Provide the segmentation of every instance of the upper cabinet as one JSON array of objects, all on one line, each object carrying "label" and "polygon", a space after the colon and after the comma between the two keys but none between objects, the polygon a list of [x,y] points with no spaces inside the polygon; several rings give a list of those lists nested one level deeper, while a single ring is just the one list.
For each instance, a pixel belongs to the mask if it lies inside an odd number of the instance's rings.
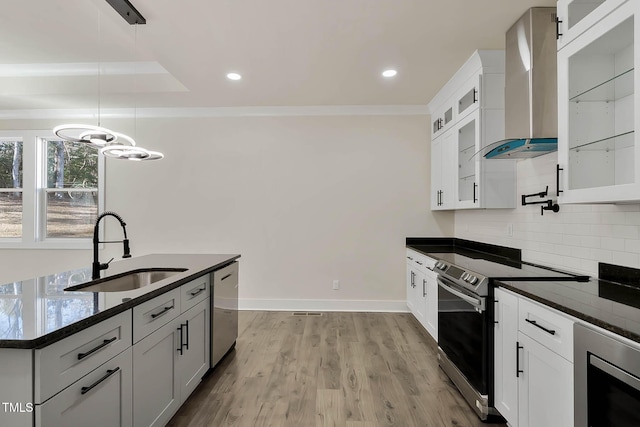
[{"label": "upper cabinet", "polygon": [[557,5],[557,37],[559,49],[563,47],[597,22],[602,17],[606,15],[618,7],[627,0],[558,0]]},{"label": "upper cabinet", "polygon": [[640,33],[638,26],[640,2],[636,0],[622,1],[617,0],[593,1],[558,1],[559,9],[568,14],[566,18],[559,17],[569,27],[559,40],[568,35],[572,38],[558,45],[558,92],[559,122],[558,127],[559,203],[604,203],[640,201],[640,140],[635,132],[640,124],[640,118],[637,114],[639,95],[635,89],[638,85],[640,76],[635,70],[640,57],[638,50]]},{"label": "upper cabinet", "polygon": [[476,153],[489,144],[504,139],[504,71],[505,61],[504,50],[480,50],[475,52],[440,91],[429,104],[432,115],[432,155],[431,210],[444,210],[478,208],[511,208],[516,206],[516,175],[515,160],[496,160],[486,161],[482,155]]}]

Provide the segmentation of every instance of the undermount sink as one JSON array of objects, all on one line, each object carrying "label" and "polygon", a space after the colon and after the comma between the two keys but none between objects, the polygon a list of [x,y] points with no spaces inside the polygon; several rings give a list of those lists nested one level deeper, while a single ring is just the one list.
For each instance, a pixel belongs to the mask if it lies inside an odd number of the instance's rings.
[{"label": "undermount sink", "polygon": [[134,270],[109,277],[66,288],[65,291],[102,292],[117,292],[128,291],[141,288],[170,277],[180,272],[188,270],[184,268],[144,268]]}]

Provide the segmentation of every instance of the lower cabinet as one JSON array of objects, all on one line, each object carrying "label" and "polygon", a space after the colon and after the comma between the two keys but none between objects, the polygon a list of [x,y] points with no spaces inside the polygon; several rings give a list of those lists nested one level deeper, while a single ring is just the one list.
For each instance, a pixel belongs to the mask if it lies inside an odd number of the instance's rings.
[{"label": "lower cabinet", "polygon": [[414,316],[437,342],[437,331],[438,303],[437,299],[438,287],[436,278],[437,274],[432,271],[435,261],[426,256],[407,248],[407,275],[406,280],[407,306]]},{"label": "lower cabinet", "polygon": [[508,422],[511,427],[562,427],[573,426],[573,362],[565,357],[568,353],[564,350],[572,344],[572,328],[573,322],[569,317],[561,315],[527,299],[500,288],[495,290],[496,311],[494,360],[495,382],[494,406]]},{"label": "lower cabinet", "polygon": [[134,402],[133,419],[134,426],[164,426],[196,387],[209,367],[209,298],[196,305],[143,339],[133,346],[133,365],[134,369],[133,386],[133,398]]},{"label": "lower cabinet", "polygon": [[131,347],[105,363],[41,405],[36,405],[35,414],[36,426],[44,427],[77,426],[108,427],[128,427],[132,425],[132,352]]},{"label": "lower cabinet", "polygon": [[573,398],[573,364],[523,333],[518,333],[518,341],[520,346],[519,361],[520,368],[518,390],[519,404],[518,427],[537,427],[541,426],[554,427],[574,426],[573,415],[574,411]]}]

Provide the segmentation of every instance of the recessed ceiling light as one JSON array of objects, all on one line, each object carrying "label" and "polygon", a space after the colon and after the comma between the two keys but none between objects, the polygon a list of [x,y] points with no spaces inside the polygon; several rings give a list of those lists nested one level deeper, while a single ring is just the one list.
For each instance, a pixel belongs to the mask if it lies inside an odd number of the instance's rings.
[{"label": "recessed ceiling light", "polygon": [[388,77],[393,77],[397,75],[397,70],[393,69],[390,69],[383,71],[382,74],[384,77],[390,78]]},{"label": "recessed ceiling light", "polygon": [[231,72],[233,73],[227,73],[227,78],[231,80],[238,80],[242,79],[242,76],[240,74]]}]

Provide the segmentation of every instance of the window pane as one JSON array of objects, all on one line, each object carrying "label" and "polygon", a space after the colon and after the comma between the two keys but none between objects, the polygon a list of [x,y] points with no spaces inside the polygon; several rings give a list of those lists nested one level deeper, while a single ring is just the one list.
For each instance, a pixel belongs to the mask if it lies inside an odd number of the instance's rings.
[{"label": "window pane", "polygon": [[22,192],[19,190],[9,192],[0,192],[0,238],[20,238],[22,235]]},{"label": "window pane", "polygon": [[98,188],[98,153],[96,149],[77,143],[73,143],[62,141],[47,141],[47,188]]},{"label": "window pane", "polygon": [[22,141],[10,141],[4,140],[0,142],[0,188],[22,188]]},{"label": "window pane", "polygon": [[57,191],[47,192],[47,197],[46,216],[47,220],[46,227],[46,236],[50,238],[88,238],[92,237],[93,231],[93,226],[97,218],[98,202],[98,191],[70,191],[66,190],[64,191]]}]

